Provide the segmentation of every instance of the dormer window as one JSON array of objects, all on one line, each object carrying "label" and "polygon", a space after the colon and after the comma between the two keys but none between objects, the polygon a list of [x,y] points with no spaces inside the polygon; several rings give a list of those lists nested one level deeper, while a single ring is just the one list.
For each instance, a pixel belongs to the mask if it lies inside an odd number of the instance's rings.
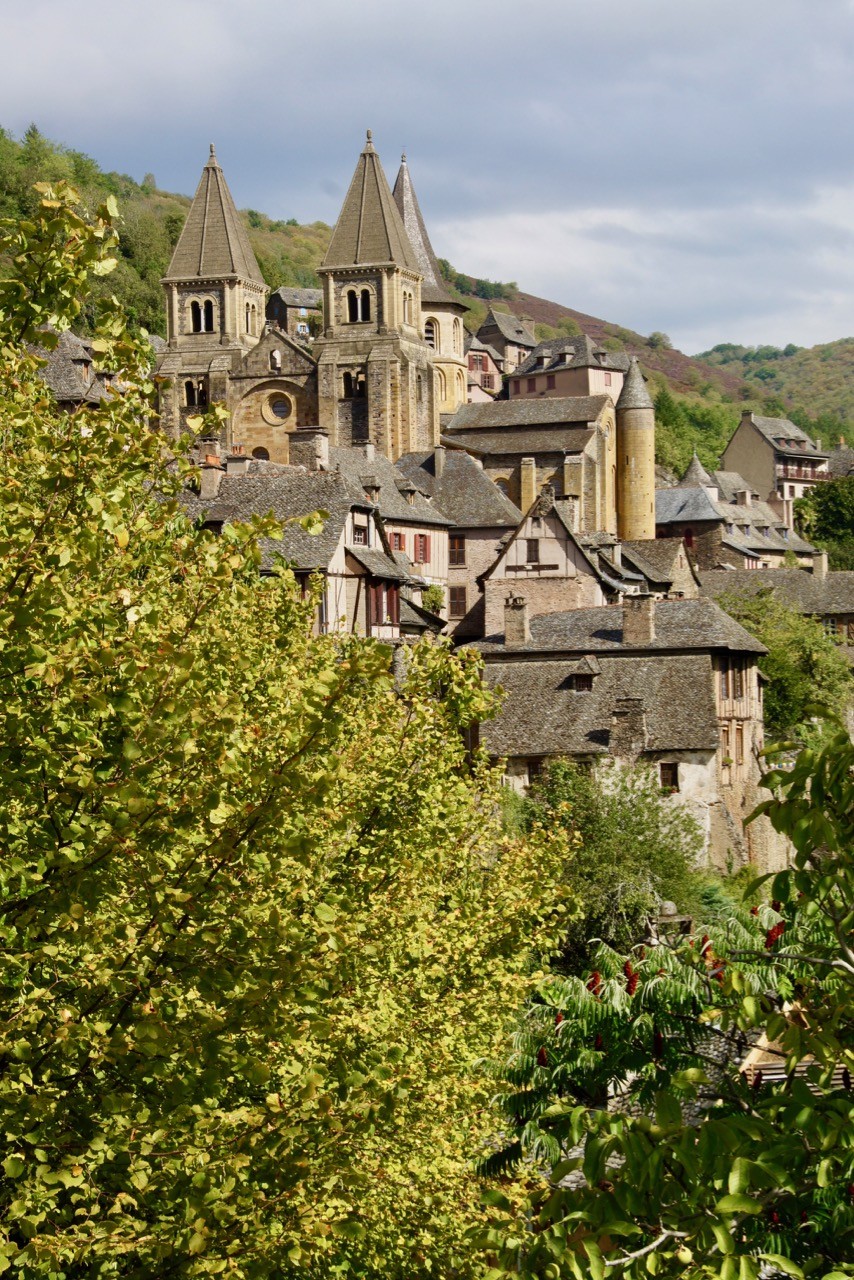
[{"label": "dormer window", "polygon": [[571,677],[571,687],[576,692],[591,692],[593,689],[593,675],[590,673],[577,673]]},{"label": "dormer window", "polygon": [[368,546],[368,528],[367,524],[354,523],[353,534],[353,544],[359,546]]}]

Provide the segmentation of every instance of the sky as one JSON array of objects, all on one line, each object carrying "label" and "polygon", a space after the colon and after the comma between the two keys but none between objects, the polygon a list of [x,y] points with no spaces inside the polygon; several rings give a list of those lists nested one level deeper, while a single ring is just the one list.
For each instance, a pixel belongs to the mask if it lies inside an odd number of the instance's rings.
[{"label": "sky", "polygon": [[810,345],[854,335],[854,0],[537,0],[424,0],[147,0],[145,6],[114,0],[31,0],[26,5],[4,6],[0,125],[19,137],[31,121],[49,136],[139,180],[152,172],[161,188],[192,194],[212,141],[237,204],[280,218],[334,222],[369,127],[391,183],[403,148],[436,253],[471,275],[518,282],[520,288],[643,333],[663,331],[688,354],[725,342]]}]

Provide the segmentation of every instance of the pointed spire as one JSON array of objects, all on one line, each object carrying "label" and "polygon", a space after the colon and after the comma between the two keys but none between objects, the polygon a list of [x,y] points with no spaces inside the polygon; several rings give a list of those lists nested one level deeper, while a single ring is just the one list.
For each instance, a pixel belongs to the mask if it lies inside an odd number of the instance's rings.
[{"label": "pointed spire", "polygon": [[677,487],[681,488],[716,487],[716,482],[702,465],[695,450],[691,461]]},{"label": "pointed spire", "polygon": [[451,298],[444,285],[441,271],[430,241],[411,180],[405,152],[401,156],[401,165],[394,185],[393,196],[407,235],[412,246],[423,278],[421,293],[422,302],[450,302]]},{"label": "pointed spire", "polygon": [[616,405],[618,410],[637,409],[653,409],[654,406],[638,364],[637,357],[632,356],[627,374]]},{"label": "pointed spire", "polygon": [[200,278],[208,279],[235,276],[247,281],[264,282],[245,229],[238,214],[222,170],[217,160],[214,144],[210,143],[209,159],[204,167],[199,184],[164,280],[173,281]]},{"label": "pointed spire", "polygon": [[329,248],[322,264],[323,268],[392,263],[418,273],[420,268],[406,233],[372,140],[372,132],[368,130],[366,143],[360,156],[330,242]]}]

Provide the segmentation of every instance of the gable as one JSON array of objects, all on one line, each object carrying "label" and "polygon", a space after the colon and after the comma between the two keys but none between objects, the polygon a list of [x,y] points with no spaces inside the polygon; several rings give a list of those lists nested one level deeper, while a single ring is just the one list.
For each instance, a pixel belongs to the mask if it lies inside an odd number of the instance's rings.
[{"label": "gable", "polygon": [[[316,371],[316,362],[310,352],[279,329],[273,328],[264,334],[253,349],[242,359],[238,374],[256,376],[265,375],[302,377]],[[274,368],[270,360],[274,352],[278,352],[280,357],[280,368]]]},{"label": "gable", "polygon": [[[599,573],[560,517],[555,507],[544,511],[541,502],[524,517],[483,578],[494,580],[510,577],[519,582],[519,572],[531,564],[539,565],[538,576],[554,576],[567,578],[587,577],[600,581]],[[534,561],[529,558],[534,551],[538,558]]]}]

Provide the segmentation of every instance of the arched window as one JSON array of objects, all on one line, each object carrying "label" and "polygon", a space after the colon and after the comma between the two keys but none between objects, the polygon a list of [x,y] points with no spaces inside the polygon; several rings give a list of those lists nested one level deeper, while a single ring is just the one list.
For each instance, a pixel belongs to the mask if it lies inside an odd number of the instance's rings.
[{"label": "arched window", "polygon": [[212,300],[206,300],[204,304],[204,330],[207,332],[213,332],[214,328],[214,306]]},{"label": "arched window", "polygon": [[263,447],[256,447],[252,452],[252,457],[258,460],[269,460],[269,451]]},{"label": "arched window", "polygon": [[505,497],[509,497],[510,493],[510,488],[509,481],[503,478],[499,478],[495,480],[496,487],[503,493]]},{"label": "arched window", "polygon": [[204,381],[199,381],[197,387],[196,400],[198,407],[207,407],[208,402],[207,389],[206,385]]},{"label": "arched window", "polygon": [[403,297],[403,320],[404,324],[411,324],[411,296],[408,292],[404,292]]},{"label": "arched window", "polygon": [[257,308],[254,303],[251,308],[251,325],[250,332],[254,337],[257,333]]},{"label": "arched window", "polygon": [[281,353],[277,348],[270,353],[270,365],[271,371],[277,372],[281,371]]},{"label": "arched window", "polygon": [[357,376],[355,384],[355,394],[356,398],[366,398],[366,383],[363,376]]},{"label": "arched window", "polygon": [[455,353],[460,354],[462,350],[462,328],[459,318],[455,318],[453,324],[453,341]]},{"label": "arched window", "polygon": [[368,289],[361,290],[361,313],[360,318],[363,322],[370,321],[371,317],[371,295]]},{"label": "arched window", "polygon": [[456,376],[457,392],[461,400],[465,400],[466,394],[466,386],[464,376],[461,370],[458,370]]},{"label": "arched window", "polygon": [[247,302],[245,305],[245,330],[247,334],[250,332],[251,315],[250,304]]},{"label": "arched window", "polygon": [[355,290],[349,290],[347,294],[348,321],[355,324],[359,319],[359,309],[358,298]]},{"label": "arched window", "polygon": [[202,312],[200,303],[195,300],[191,302],[191,325],[193,333],[202,332]]},{"label": "arched window", "polygon": [[437,344],[437,326],[435,320],[429,318],[425,323],[425,342],[431,349],[435,349]]},{"label": "arched window", "polygon": [[347,399],[352,398],[354,393],[354,382],[352,372],[346,371],[343,375],[343,396]]},{"label": "arched window", "polygon": [[187,380],[185,383],[185,404],[190,407],[195,407],[197,402],[195,385],[192,380]]},{"label": "arched window", "polygon": [[446,397],[446,379],[444,373],[441,369],[436,369],[437,389],[439,397],[443,401]]}]

